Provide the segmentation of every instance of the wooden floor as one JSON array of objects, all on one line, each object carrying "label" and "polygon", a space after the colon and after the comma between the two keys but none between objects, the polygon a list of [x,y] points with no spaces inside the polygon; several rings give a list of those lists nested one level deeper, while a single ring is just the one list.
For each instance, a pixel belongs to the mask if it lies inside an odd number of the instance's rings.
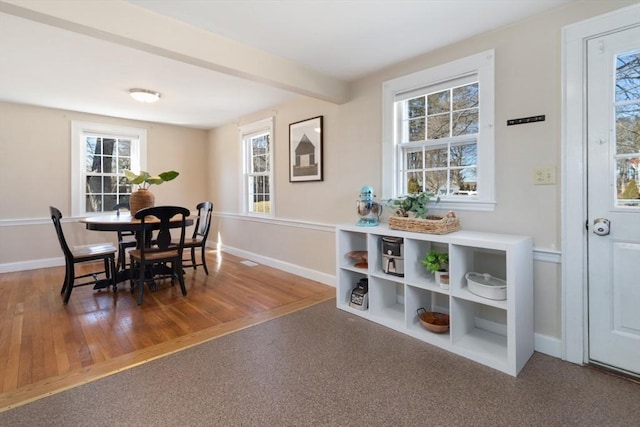
[{"label": "wooden floor", "polygon": [[335,288],[262,265],[249,266],[236,256],[211,250],[207,254],[209,277],[202,268],[186,270],[185,278],[188,295],[183,297],[177,284],[172,287],[169,281],[160,283],[156,292],[145,292],[143,305],[139,307],[129,291],[128,283],[121,284],[117,292],[92,290],[90,286],[75,288],[67,305],[63,305],[60,290],[65,268],[59,267],[0,274],[0,411],[115,373],[197,344],[301,309],[335,297]]}]

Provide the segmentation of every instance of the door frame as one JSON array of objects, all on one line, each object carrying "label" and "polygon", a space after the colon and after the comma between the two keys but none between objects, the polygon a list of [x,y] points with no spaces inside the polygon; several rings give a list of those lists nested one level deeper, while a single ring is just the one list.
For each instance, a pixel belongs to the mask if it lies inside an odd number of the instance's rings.
[{"label": "door frame", "polygon": [[589,362],[588,346],[587,241],[587,231],[585,225],[587,219],[587,203],[586,74],[586,44],[589,39],[636,25],[640,20],[640,3],[567,26],[562,29],[562,137],[561,231],[562,253],[561,257],[562,309],[562,359],[575,363],[581,364]]}]

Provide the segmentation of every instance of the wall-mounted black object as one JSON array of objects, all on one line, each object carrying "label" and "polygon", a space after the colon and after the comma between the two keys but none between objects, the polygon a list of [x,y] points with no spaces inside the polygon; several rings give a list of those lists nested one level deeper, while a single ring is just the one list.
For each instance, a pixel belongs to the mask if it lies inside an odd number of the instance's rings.
[{"label": "wall-mounted black object", "polygon": [[507,121],[507,126],[517,125],[521,124],[538,122],[541,121],[545,121],[545,115],[539,115],[535,116],[527,117],[525,118],[511,119]]}]

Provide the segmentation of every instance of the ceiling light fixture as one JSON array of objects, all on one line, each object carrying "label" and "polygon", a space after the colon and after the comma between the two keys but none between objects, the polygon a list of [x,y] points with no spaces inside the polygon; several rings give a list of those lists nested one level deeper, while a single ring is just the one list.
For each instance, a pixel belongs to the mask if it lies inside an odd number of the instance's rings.
[{"label": "ceiling light fixture", "polygon": [[140,102],[147,103],[152,103],[156,102],[160,99],[161,95],[159,92],[143,89],[135,88],[129,90],[131,97]]}]

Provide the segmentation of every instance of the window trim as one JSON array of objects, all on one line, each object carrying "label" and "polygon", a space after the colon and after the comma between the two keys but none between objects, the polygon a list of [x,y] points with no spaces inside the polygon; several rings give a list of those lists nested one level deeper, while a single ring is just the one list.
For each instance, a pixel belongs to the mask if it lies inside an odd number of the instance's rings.
[{"label": "window trim", "polygon": [[396,113],[395,103],[398,98],[409,92],[476,74],[480,84],[479,91],[479,100],[480,122],[477,142],[478,152],[477,170],[478,186],[482,188],[478,197],[472,200],[457,200],[453,199],[443,200],[438,203],[438,209],[490,211],[495,210],[495,170],[494,99],[495,95],[494,68],[494,48],[480,53],[384,82],[382,86],[382,198],[387,199],[400,196],[396,193],[398,176],[396,172],[400,165],[400,160],[395,142],[396,131],[400,119]]},{"label": "window trim", "polygon": [[138,146],[132,145],[132,170],[146,170],[147,158],[147,130],[142,128],[137,128],[100,123],[96,123],[80,121],[71,121],[71,211],[73,216],[94,216],[103,214],[100,212],[86,212],[84,207],[86,194],[84,189],[85,173],[85,164],[86,158],[84,150],[83,135],[87,133],[92,133],[120,138],[125,137],[133,138],[139,140]]},{"label": "window trim", "polygon": [[[275,185],[274,180],[275,160],[274,149],[275,151],[274,120],[273,116],[264,119],[243,125],[238,127],[242,166],[240,169],[242,174],[240,181],[242,187],[240,193],[242,198],[241,203],[241,211],[243,215],[263,218],[275,218]],[[270,166],[269,173],[269,184],[270,212],[266,213],[249,211],[248,200],[248,154],[245,139],[260,132],[269,132],[269,162]]]}]

